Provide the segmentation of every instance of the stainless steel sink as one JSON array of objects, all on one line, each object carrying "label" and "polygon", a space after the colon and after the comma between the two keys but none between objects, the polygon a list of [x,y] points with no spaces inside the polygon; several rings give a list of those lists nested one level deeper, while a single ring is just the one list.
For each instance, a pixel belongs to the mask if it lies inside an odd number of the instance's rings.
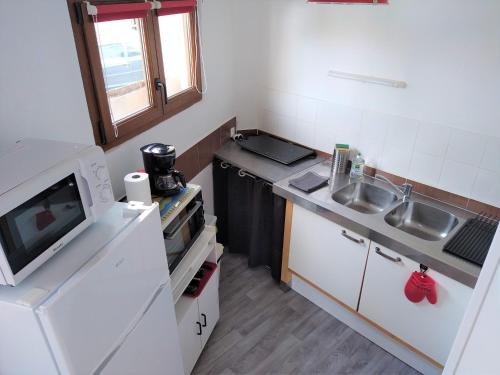
[{"label": "stainless steel sink", "polygon": [[458,224],[458,220],[455,215],[439,209],[419,202],[410,201],[403,203],[390,212],[385,217],[385,221],[390,225],[410,234],[425,240],[432,241],[437,241],[446,238],[453,229]]},{"label": "stainless steel sink", "polygon": [[333,194],[332,199],[345,206],[362,213],[373,214],[381,212],[398,200],[398,196],[392,192],[374,185],[362,182],[356,182],[348,185]]}]

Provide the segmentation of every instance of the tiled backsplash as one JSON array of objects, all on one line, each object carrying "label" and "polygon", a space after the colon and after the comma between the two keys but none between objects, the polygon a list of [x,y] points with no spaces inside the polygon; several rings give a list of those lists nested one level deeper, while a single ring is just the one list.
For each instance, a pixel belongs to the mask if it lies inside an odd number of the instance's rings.
[{"label": "tiled backsplash", "polygon": [[183,172],[188,182],[212,162],[214,152],[223,144],[230,140],[230,129],[236,126],[236,118],[232,118],[177,157],[175,165],[177,169]]},{"label": "tiled backsplash", "polygon": [[265,89],[263,94],[261,129],[330,154],[335,143],[348,143],[363,154],[369,166],[427,185],[500,208],[500,138],[491,137],[441,124],[428,123],[402,117],[344,106],[338,104],[269,89]]}]

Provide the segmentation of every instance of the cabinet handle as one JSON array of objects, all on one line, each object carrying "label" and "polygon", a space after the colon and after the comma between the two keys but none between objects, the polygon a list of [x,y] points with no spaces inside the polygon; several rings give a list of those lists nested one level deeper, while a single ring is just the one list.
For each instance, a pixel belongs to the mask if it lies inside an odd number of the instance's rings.
[{"label": "cabinet handle", "polygon": [[206,327],[207,325],[207,319],[206,315],[202,313],[201,315],[203,319],[202,327]]},{"label": "cabinet handle", "polygon": [[348,234],[347,234],[346,230],[342,230],[342,236],[343,236],[348,239],[356,243],[360,244],[364,244],[364,239],[357,239],[353,237]]},{"label": "cabinet handle", "polygon": [[197,326],[198,326],[199,330],[197,333],[197,335],[201,336],[202,334],[202,326],[200,322],[196,322]]},{"label": "cabinet handle", "polygon": [[395,258],[383,253],[378,246],[377,248],[376,246],[376,253],[381,256],[395,263],[401,262],[403,260],[399,257],[397,257]]}]

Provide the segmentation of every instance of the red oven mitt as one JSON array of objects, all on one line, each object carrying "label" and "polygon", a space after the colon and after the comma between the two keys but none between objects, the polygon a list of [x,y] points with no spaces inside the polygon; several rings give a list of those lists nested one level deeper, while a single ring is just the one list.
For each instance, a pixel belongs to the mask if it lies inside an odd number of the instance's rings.
[{"label": "red oven mitt", "polygon": [[436,304],[437,300],[436,283],[434,279],[433,279],[425,273],[416,271],[412,273],[412,274],[406,284],[404,289],[406,297],[412,302],[416,303],[420,302],[426,297],[431,304]]}]

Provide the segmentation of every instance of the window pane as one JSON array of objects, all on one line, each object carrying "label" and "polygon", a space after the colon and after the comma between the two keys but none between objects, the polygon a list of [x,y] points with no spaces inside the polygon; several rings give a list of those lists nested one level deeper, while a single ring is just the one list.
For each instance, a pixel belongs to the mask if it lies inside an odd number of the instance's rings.
[{"label": "window pane", "polygon": [[105,83],[109,106],[111,113],[112,122],[116,123],[139,112],[151,107],[151,102],[147,70],[143,33],[142,19],[127,19],[114,21],[95,23],[96,33]]},{"label": "window pane", "polygon": [[159,21],[162,51],[166,82],[169,97],[179,93],[193,86],[191,59],[190,30],[190,16],[186,13],[173,15],[163,16],[159,17]]}]

